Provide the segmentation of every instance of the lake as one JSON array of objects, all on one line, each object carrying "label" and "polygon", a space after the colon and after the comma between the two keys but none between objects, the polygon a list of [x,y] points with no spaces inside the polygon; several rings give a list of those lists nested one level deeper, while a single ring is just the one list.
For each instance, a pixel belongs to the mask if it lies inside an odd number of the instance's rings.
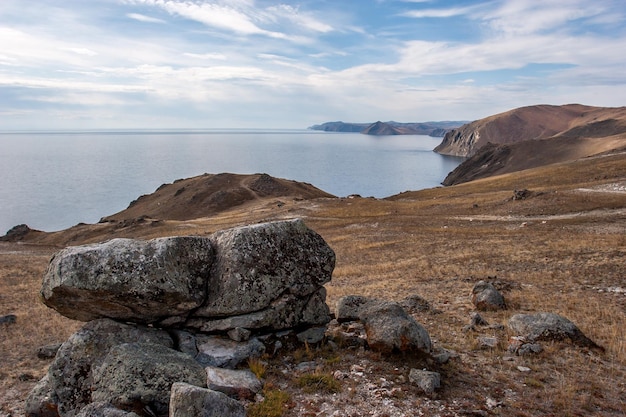
[{"label": "lake", "polygon": [[95,223],[101,218],[125,209],[131,201],[144,194],[153,193],[161,184],[206,173],[228,172],[241,174],[264,173],[277,177],[306,182],[337,196],[356,194],[381,198],[405,191],[436,187],[462,160],[439,155],[431,151],[442,139],[416,135],[396,136],[371,136],[354,133],[334,133],[305,130],[189,130],[155,131],[133,131],[47,132],[22,132],[0,133],[0,236],[15,225],[24,223],[35,229],[50,231],[64,229],[80,222]]}]

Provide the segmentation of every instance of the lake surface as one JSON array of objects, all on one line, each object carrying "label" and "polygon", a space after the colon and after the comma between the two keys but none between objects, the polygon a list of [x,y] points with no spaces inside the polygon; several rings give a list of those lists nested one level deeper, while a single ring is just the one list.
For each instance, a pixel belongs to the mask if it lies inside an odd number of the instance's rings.
[{"label": "lake surface", "polygon": [[354,133],[334,133],[300,130],[255,131],[249,130],[215,130],[201,131],[180,131],[35,132],[0,133],[0,236],[15,225],[24,223],[35,229],[50,231],[64,229],[80,222],[95,223],[101,218],[125,209],[131,201],[142,195],[151,193],[163,183],[207,173],[215,174],[225,172],[244,174],[265,173],[277,177],[306,182],[337,196],[356,194],[381,198],[405,191],[436,187],[462,159],[442,156],[431,151],[442,139],[425,136],[371,136]]}]

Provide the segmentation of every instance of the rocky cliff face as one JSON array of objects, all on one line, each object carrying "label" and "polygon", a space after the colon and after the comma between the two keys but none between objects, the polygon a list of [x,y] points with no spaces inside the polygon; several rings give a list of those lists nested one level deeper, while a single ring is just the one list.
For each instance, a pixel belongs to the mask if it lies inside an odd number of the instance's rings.
[{"label": "rocky cliff face", "polygon": [[[622,121],[626,120],[626,108],[603,108],[571,104],[562,106],[542,105],[523,107],[475,121],[447,132],[441,144],[435,148],[436,152],[446,155],[470,157],[476,154],[480,148],[488,143],[499,144],[509,144],[536,139],[544,139],[557,136],[577,136],[598,137],[595,133],[599,128],[603,128],[602,136],[608,136],[619,132],[623,125]],[[608,131],[607,126],[615,128]]]}]

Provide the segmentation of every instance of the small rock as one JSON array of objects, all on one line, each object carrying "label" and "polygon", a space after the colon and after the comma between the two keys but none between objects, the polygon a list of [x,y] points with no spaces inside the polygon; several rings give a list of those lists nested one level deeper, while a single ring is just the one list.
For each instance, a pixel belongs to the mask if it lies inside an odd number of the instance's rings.
[{"label": "small rock", "polygon": [[85,407],[80,410],[76,417],[139,417],[139,415],[133,412],[121,410],[106,402],[95,402],[89,404]]},{"label": "small rock", "polygon": [[245,407],[238,401],[233,399],[222,393],[180,382],[176,382],[172,385],[169,406],[169,417],[245,417]]},{"label": "small rock", "polygon": [[473,326],[488,326],[489,324],[479,313],[475,312],[474,311],[471,315],[470,325]]},{"label": "small rock", "polygon": [[481,348],[487,348],[492,349],[496,347],[498,343],[498,339],[494,337],[478,337],[478,341],[480,349]]},{"label": "small rock", "polygon": [[17,316],[13,314],[9,314],[9,315],[0,316],[0,324],[5,324],[9,325],[10,324],[15,324],[17,319]]},{"label": "small rock", "polygon": [[503,309],[507,309],[504,298],[500,292],[490,283],[485,281],[480,281],[473,287],[471,300],[478,310],[485,311],[494,311]]},{"label": "small rock", "polygon": [[524,372],[524,373],[532,371],[530,370],[532,369],[524,366],[517,366],[517,368],[520,372]]},{"label": "small rock", "polygon": [[202,366],[213,366],[233,369],[239,364],[252,357],[259,357],[265,352],[265,346],[258,339],[253,338],[245,342],[237,342],[217,336],[204,336],[198,335],[197,339],[198,353],[195,358]]},{"label": "small rock", "polygon": [[59,343],[55,343],[57,344],[52,344],[40,347],[37,352],[37,357],[40,359],[50,359],[54,358],[57,352],[61,346],[63,344]]},{"label": "small rock", "polygon": [[433,394],[436,390],[440,388],[441,382],[441,378],[439,373],[435,372],[421,370],[415,369],[411,369],[409,374],[409,378],[410,382],[416,385],[422,389],[425,393],[429,395]]},{"label": "small rock", "polygon": [[239,399],[246,399],[250,400],[254,398],[256,394],[262,390],[263,384],[250,370],[233,370],[214,367],[207,367],[205,370],[207,374],[207,387],[212,390],[220,392],[225,394],[232,398]]}]

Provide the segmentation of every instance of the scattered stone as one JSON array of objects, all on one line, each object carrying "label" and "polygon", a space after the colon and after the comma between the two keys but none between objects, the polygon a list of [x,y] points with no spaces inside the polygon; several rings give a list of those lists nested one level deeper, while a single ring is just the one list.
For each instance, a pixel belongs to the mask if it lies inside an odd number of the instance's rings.
[{"label": "scattered stone", "polygon": [[478,337],[478,343],[480,348],[483,349],[491,349],[496,348],[498,343],[498,339],[494,337]]},{"label": "scattered stone", "polygon": [[44,276],[41,294],[43,302],[68,318],[85,321],[101,318],[110,318],[139,323],[153,323],[166,317],[183,315],[201,306],[206,297],[206,284],[214,255],[210,240],[202,237],[169,237],[143,241],[117,238],[103,243],[64,248],[53,257]]},{"label": "scattered stone", "polygon": [[480,281],[472,288],[472,302],[478,310],[485,311],[494,311],[503,309],[507,309],[504,298],[500,292],[490,283],[485,281]]},{"label": "scattered stone", "polygon": [[206,387],[206,375],[203,367],[190,356],[159,344],[141,343],[124,343],[112,348],[104,359],[101,365],[94,369],[92,395],[92,401],[102,401],[110,403],[119,408],[130,411],[139,411],[147,408],[151,410],[157,415],[167,414],[169,407],[170,390],[173,382],[183,382],[201,387]]},{"label": "scattered stone", "polygon": [[373,350],[385,353],[400,352],[419,352],[429,354],[432,348],[432,345],[430,337],[426,329],[414,320],[399,304],[391,302],[381,302],[369,304],[360,312],[360,317],[364,324],[369,347]]},{"label": "scattered stone", "polygon": [[533,192],[527,189],[524,189],[520,190],[514,190],[512,200],[516,201],[523,200],[533,195]]},{"label": "scattered stone", "polygon": [[172,385],[169,406],[169,417],[246,417],[244,405],[222,393],[180,382],[176,382]]},{"label": "scattered stone", "polygon": [[521,372],[522,372],[526,373],[531,371],[531,368],[526,367],[522,366],[517,366],[517,369]]},{"label": "scattered stone", "polygon": [[474,311],[471,315],[470,325],[473,326],[488,326],[489,324],[479,313],[475,312]]},{"label": "scattered stone", "polygon": [[415,369],[414,368],[410,370],[409,377],[410,382],[416,385],[423,390],[423,392],[429,395],[433,394],[436,390],[440,388],[441,382],[441,378],[439,373],[435,372],[428,371]]},{"label": "scattered stone", "polygon": [[509,341],[509,345],[507,349],[508,352],[514,354],[521,356],[540,353],[543,351],[543,347],[538,343],[529,343],[524,337],[518,336],[512,336]]},{"label": "scattered stone", "polygon": [[55,343],[57,344],[52,344],[40,347],[37,352],[37,357],[40,359],[50,359],[54,358],[57,352],[61,346],[63,344],[59,343]]},{"label": "scattered stone", "polygon": [[415,294],[407,297],[399,302],[399,303],[408,313],[413,314],[424,312],[431,311],[431,306],[429,302],[421,296]]},{"label": "scattered stone", "polygon": [[17,316],[13,314],[9,314],[9,315],[0,316],[0,324],[7,324],[5,325],[15,324],[17,320]]},{"label": "scattered stone", "polygon": [[235,370],[212,367],[205,368],[207,376],[207,385],[208,389],[220,392],[225,394],[232,398],[239,399],[246,399],[250,400],[254,399],[255,395],[261,391],[263,387],[263,383],[249,370]]},{"label": "scattered stone", "polygon": [[197,341],[198,353],[195,358],[202,366],[210,366],[233,369],[239,364],[252,357],[259,357],[265,352],[265,345],[256,338],[253,338],[245,342],[237,342],[217,336],[213,336],[197,335]]},{"label": "scattered stone", "polygon": [[558,341],[568,339],[574,344],[579,346],[598,349],[604,352],[604,348],[600,346],[584,335],[576,325],[569,320],[555,313],[547,313],[546,312],[533,314],[517,314],[510,318],[508,324],[509,328],[515,333],[522,336],[531,343],[540,340],[556,340]]}]

